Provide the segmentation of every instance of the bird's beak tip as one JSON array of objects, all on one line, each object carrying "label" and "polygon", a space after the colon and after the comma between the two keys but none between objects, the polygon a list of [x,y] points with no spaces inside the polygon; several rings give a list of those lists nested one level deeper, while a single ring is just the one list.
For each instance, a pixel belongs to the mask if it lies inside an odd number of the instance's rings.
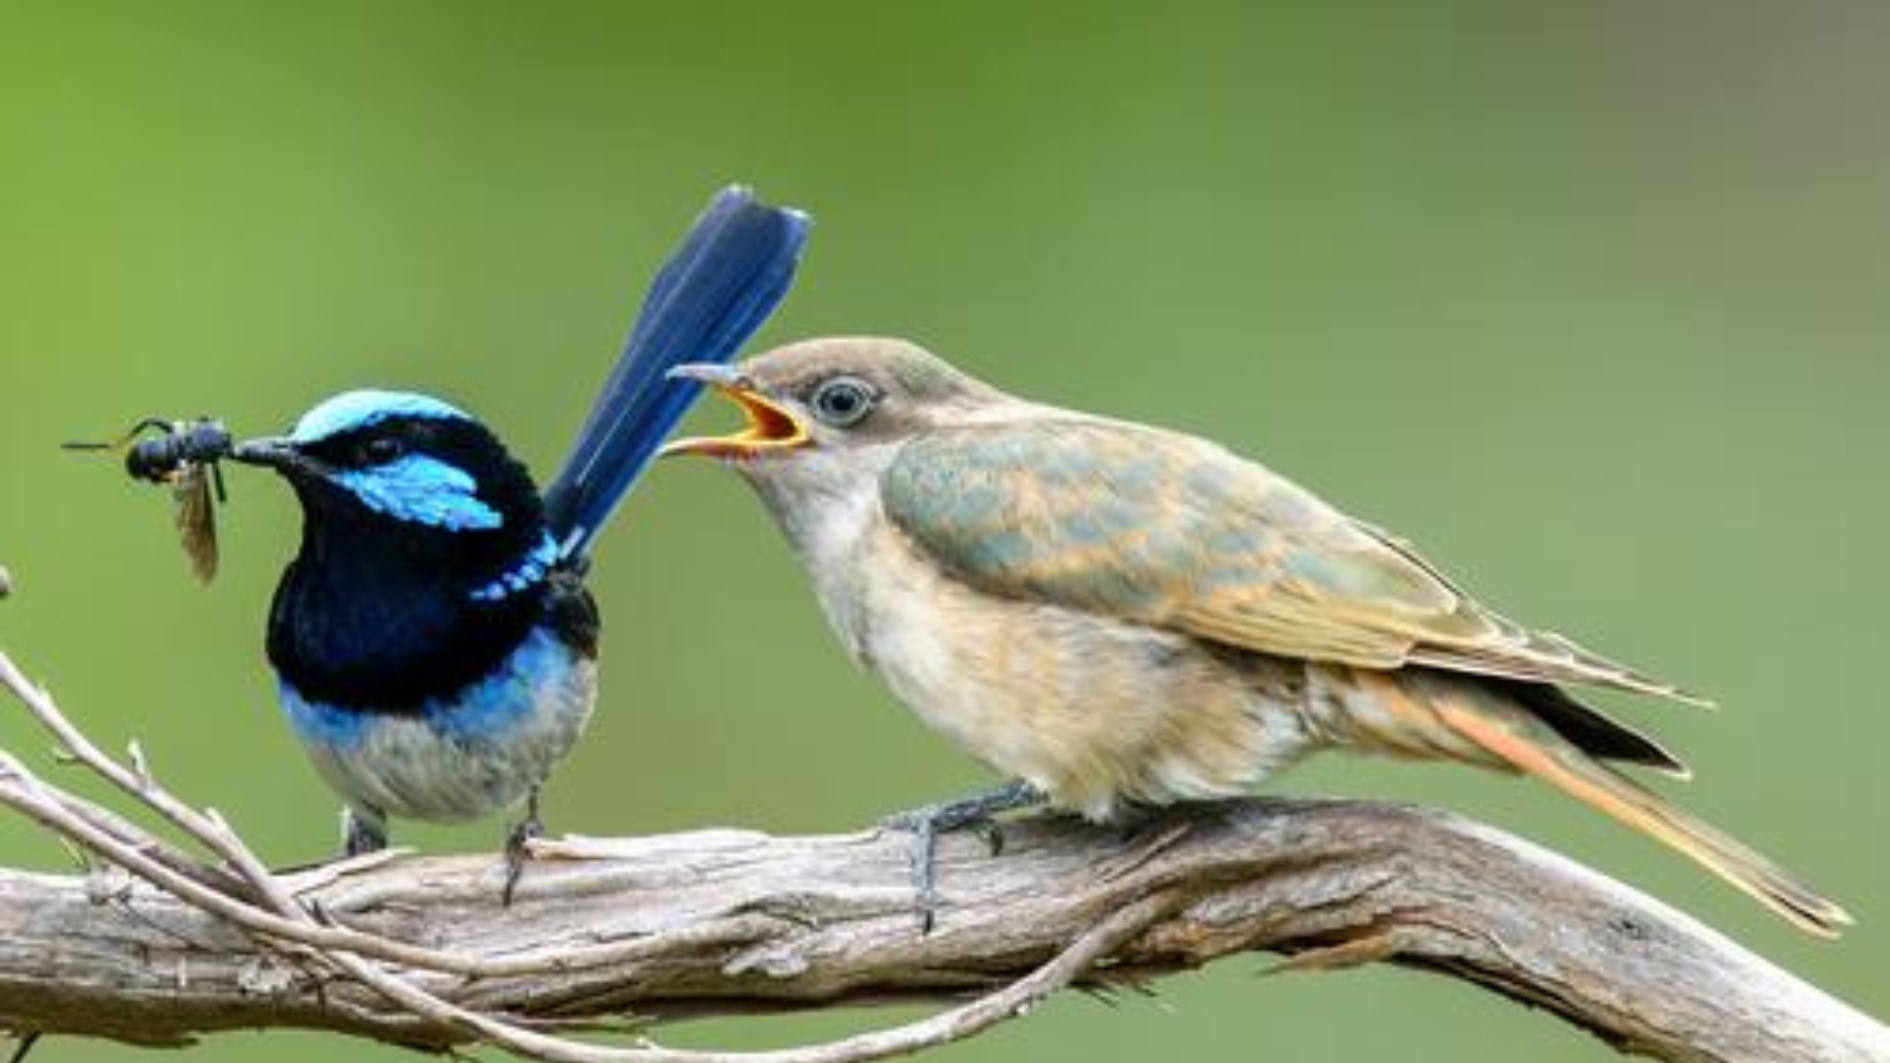
[{"label": "bird's beak tip", "polygon": [[243,441],[236,444],[230,452],[230,459],[239,463],[281,469],[289,467],[299,457],[295,447],[286,437],[265,437]]},{"label": "bird's beak tip", "polygon": [[707,362],[703,363],[683,363],[670,368],[665,375],[667,379],[687,381],[718,386],[733,386],[739,378],[739,374],[731,367],[720,363]]}]

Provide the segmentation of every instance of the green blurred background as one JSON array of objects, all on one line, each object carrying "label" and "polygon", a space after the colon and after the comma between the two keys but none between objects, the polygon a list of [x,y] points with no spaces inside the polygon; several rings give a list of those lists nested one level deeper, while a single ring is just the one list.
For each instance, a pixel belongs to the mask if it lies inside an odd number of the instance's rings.
[{"label": "green blurred background", "polygon": [[[1862,925],[1838,944],[1808,941],[1680,859],[1541,788],[1464,771],[1328,758],[1280,780],[1280,788],[1433,801],[1509,827],[1655,892],[1869,1011],[1890,1015],[1890,863],[1880,751],[1890,739],[1890,697],[1871,670],[1886,658],[1890,333],[1890,12],[1881,5],[1638,3],[1303,5],[902,4],[66,3],[5,1],[0,21],[0,547],[21,594],[0,606],[0,642],[102,741],[138,736],[166,779],[194,799],[226,809],[275,862],[309,861],[332,847],[334,806],[277,718],[260,638],[269,592],[297,534],[293,501],[269,477],[233,470],[222,579],[206,591],[186,579],[162,497],[55,443],[109,434],[143,413],[218,414],[243,431],[273,431],[332,391],[363,384],[423,388],[474,408],[544,475],[553,468],[617,349],[648,275],[714,187],[736,178],[819,216],[805,276],[762,341],[846,331],[903,333],[1017,392],[1218,437],[1414,539],[1498,606],[1719,696],[1722,714],[1610,700],[1688,755],[1700,773],[1684,798],[1850,904]],[[605,834],[732,823],[778,831],[838,831],[987,780],[844,660],[762,511],[734,478],[706,463],[659,467],[602,542],[594,582],[607,616],[606,685],[596,725],[548,793],[553,828]],[[1387,969],[1258,981],[1259,957],[1229,960],[1113,1009],[1073,996],[937,1060],[1190,1057],[1600,1059],[1607,1050],[1550,1018],[1436,978]],[[202,1060],[396,1059],[394,1051],[295,1033],[223,1035],[197,1053]],[[697,1045],[765,1045],[890,1019],[881,1013],[682,1026],[666,1036]],[[43,834],[0,820],[0,861],[67,867]],[[402,830],[429,849],[491,847],[496,822],[461,831]],[[45,1060],[131,1060],[133,1049],[60,1040],[38,1050]],[[7,712],[0,743],[37,752],[45,740]]]}]

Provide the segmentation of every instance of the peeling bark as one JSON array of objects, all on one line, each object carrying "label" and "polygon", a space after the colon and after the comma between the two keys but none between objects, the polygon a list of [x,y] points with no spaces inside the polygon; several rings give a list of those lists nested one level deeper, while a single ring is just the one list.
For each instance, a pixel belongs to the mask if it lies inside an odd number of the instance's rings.
[{"label": "peeling bark", "polygon": [[[956,1002],[1021,978],[1124,909],[1145,903],[1149,917],[1078,984],[1141,982],[1243,951],[1278,951],[1295,967],[1394,962],[1467,980],[1548,1010],[1626,1050],[1679,1061],[1890,1061],[1890,1030],[1658,902],[1517,838],[1446,814],[1367,802],[1248,800],[1166,812],[1129,838],[1056,817],[1009,825],[1003,854],[992,857],[977,837],[949,837],[940,849],[943,904],[931,935],[917,933],[905,835],[876,833],[780,838],[732,829],[633,839],[571,839],[542,843],[510,909],[498,906],[501,871],[496,857],[412,857],[283,878],[298,898],[329,923],[464,957],[475,975],[384,965],[446,1001],[534,1028],[582,1028],[644,1020],[924,999]],[[466,1041],[465,1031],[422,1018],[306,957],[306,946],[274,945],[127,875],[51,876],[0,870],[0,1022],[17,1031],[81,1034],[154,1045],[183,1045],[200,1034],[241,1027],[302,1027],[436,1049]]]}]

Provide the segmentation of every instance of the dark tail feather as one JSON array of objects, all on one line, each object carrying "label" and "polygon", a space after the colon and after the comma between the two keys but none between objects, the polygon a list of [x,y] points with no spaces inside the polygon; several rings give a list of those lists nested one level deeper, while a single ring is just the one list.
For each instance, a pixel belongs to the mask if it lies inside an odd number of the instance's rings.
[{"label": "dark tail feather", "polygon": [[761,204],[746,187],[731,186],[718,194],[651,285],[624,352],[603,387],[561,471],[546,491],[547,521],[564,557],[581,562],[592,540],[702,389],[699,383],[665,378],[670,367],[686,362],[725,362],[759,328],[790,287],[812,220],[800,211]]},{"label": "dark tail feather", "polygon": [[1490,685],[1495,686],[1527,708],[1573,745],[1595,758],[1651,768],[1681,778],[1689,778],[1691,773],[1684,763],[1649,737],[1622,724],[1578,700],[1560,688],[1546,684],[1506,680],[1487,680]]}]

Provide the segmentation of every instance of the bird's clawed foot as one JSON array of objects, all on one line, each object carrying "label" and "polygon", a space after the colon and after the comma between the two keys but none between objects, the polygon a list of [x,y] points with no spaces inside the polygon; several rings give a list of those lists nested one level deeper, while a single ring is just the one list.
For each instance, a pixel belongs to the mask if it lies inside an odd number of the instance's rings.
[{"label": "bird's clawed foot", "polygon": [[531,857],[529,845],[532,841],[543,836],[544,828],[539,816],[539,791],[535,788],[529,793],[525,817],[512,828],[507,837],[505,847],[506,878],[502,892],[502,906],[509,907],[512,902],[516,887],[522,876],[526,863]]},{"label": "bird's clawed foot", "polygon": [[386,818],[378,809],[347,807],[342,811],[343,858],[353,858],[385,849],[388,844],[388,832]]},{"label": "bird's clawed foot", "polygon": [[318,861],[275,868],[272,873],[285,878],[314,873],[329,876],[373,865],[383,860],[394,858],[397,854],[389,851],[389,836],[386,818],[379,810],[371,807],[345,806],[341,812],[342,851],[334,856]]},{"label": "bird's clawed foot", "polygon": [[994,857],[1002,851],[1004,840],[1001,826],[995,817],[1001,813],[1035,806],[1047,800],[1041,790],[1022,780],[1015,780],[1005,785],[958,799],[935,803],[887,817],[882,823],[884,828],[910,832],[913,836],[911,855],[914,887],[921,934],[928,934],[933,927],[938,901],[936,885],[936,849],[939,835],[951,831],[974,830],[985,839]]}]

